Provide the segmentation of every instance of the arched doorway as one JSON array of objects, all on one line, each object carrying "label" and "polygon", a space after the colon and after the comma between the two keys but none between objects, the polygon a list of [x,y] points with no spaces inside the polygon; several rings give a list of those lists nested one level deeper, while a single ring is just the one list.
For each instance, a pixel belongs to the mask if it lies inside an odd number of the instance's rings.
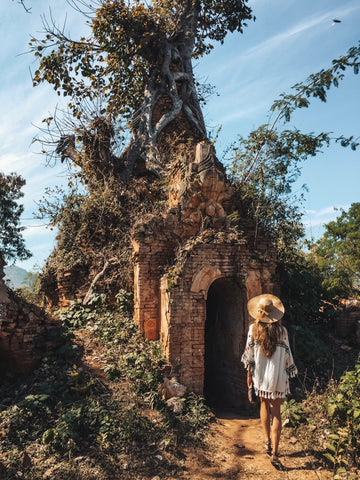
[{"label": "arched doorway", "polygon": [[204,394],[208,402],[218,407],[235,408],[244,406],[244,369],[241,363],[241,357],[244,347],[246,335],[246,316],[245,312],[246,304],[246,297],[244,289],[233,278],[219,278],[212,283],[208,291],[207,298],[205,332],[205,359]]}]

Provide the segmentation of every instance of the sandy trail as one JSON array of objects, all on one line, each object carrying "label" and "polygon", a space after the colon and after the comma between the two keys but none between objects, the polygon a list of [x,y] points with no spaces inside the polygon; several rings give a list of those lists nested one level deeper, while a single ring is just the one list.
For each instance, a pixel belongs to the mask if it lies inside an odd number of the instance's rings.
[{"label": "sandy trail", "polygon": [[222,413],[217,415],[217,422],[211,427],[214,448],[206,452],[189,452],[185,477],[192,480],[229,479],[235,480],[242,479],[262,479],[273,480],[277,479],[296,480],[308,479],[325,480],[332,478],[332,472],[324,469],[319,466],[315,458],[305,452],[297,439],[291,436],[290,431],[284,428],[280,443],[281,460],[284,466],[284,471],[277,470],[270,462],[270,457],[263,451],[263,434],[259,418],[246,418],[230,413]]}]

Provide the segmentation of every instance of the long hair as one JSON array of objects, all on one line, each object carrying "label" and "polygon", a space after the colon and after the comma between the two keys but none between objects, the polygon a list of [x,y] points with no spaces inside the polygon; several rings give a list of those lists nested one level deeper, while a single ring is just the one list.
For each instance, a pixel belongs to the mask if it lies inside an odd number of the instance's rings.
[{"label": "long hair", "polygon": [[253,326],[252,334],[252,338],[260,343],[261,352],[268,358],[271,358],[276,349],[276,346],[282,337],[285,328],[281,325],[280,321],[273,323],[267,323],[261,322],[262,315],[260,314]]}]

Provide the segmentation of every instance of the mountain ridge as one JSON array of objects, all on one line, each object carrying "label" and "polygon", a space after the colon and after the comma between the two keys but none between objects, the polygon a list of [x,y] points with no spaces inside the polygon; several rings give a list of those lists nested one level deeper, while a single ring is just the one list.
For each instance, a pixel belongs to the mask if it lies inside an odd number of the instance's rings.
[{"label": "mountain ridge", "polygon": [[15,289],[24,286],[23,283],[26,278],[29,272],[22,268],[15,265],[4,266],[4,271],[5,275],[4,280],[9,287],[13,289]]}]

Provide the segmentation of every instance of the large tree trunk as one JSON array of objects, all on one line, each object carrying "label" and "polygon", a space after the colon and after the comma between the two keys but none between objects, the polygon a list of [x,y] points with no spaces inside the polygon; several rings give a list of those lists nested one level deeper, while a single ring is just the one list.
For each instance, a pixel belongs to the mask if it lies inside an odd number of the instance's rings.
[{"label": "large tree trunk", "polygon": [[173,137],[186,131],[189,137],[199,141],[206,138],[206,129],[195,85],[192,64],[192,55],[194,47],[198,10],[193,0],[184,0],[178,3],[178,28],[172,37],[164,40],[163,46],[158,54],[158,62],[151,70],[148,83],[145,89],[143,106],[134,113],[132,124],[133,132],[132,139],[122,155],[122,160],[126,167],[122,177],[126,179],[134,173],[142,173],[148,168],[161,166],[162,161],[158,143],[160,133],[166,129],[171,132]]}]

